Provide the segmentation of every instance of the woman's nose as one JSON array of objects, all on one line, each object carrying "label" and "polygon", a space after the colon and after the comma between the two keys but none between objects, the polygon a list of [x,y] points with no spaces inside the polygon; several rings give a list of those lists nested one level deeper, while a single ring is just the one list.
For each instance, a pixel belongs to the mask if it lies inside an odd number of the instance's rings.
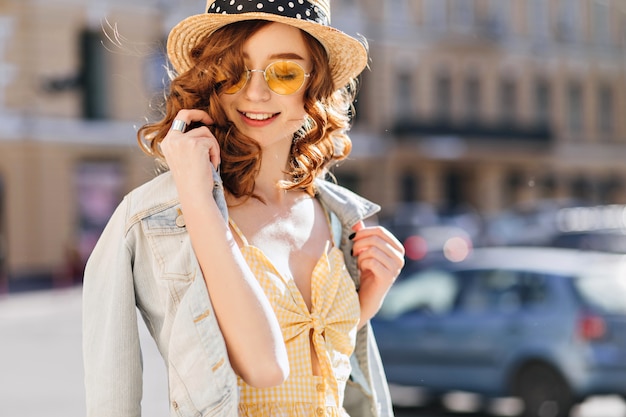
[{"label": "woman's nose", "polygon": [[248,99],[255,101],[263,101],[269,99],[271,95],[271,92],[269,88],[265,79],[265,75],[263,70],[250,70],[249,79],[245,88],[245,93]]}]

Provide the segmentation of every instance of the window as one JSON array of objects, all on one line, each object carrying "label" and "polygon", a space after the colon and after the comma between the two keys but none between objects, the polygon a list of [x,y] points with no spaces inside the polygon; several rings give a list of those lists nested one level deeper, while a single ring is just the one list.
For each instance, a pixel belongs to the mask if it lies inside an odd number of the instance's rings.
[{"label": "window", "polygon": [[448,313],[454,308],[454,304],[458,296],[459,288],[458,280],[449,272],[438,270],[425,270],[414,274],[394,284],[387,295],[379,312],[378,317],[391,320],[402,315],[411,314],[435,314],[440,315]]},{"label": "window", "polygon": [[541,126],[548,125],[550,121],[551,101],[551,95],[550,86],[546,80],[542,79],[536,82],[535,87],[535,107],[534,105],[536,123]]},{"label": "window", "polygon": [[522,170],[516,168],[512,168],[506,173],[504,177],[504,186],[502,189],[502,199],[505,205],[512,205],[518,202],[518,197],[521,190],[523,189],[526,176]]},{"label": "window", "polygon": [[623,284],[623,265],[601,265],[605,268],[598,268],[579,277],[573,281],[575,287],[579,295],[587,305],[608,314],[614,314],[622,316],[626,313],[626,307],[623,301],[626,294],[626,290]]},{"label": "window", "polygon": [[467,185],[468,176],[463,172],[455,170],[451,170],[446,172],[443,179],[444,181],[444,188],[443,192],[445,200],[444,203],[444,208],[451,211],[459,208],[466,202],[464,198],[465,194],[465,188]]},{"label": "window", "polygon": [[106,51],[102,43],[103,39],[101,33],[86,30],[81,33],[81,57],[82,61],[81,76],[81,81],[83,97],[83,117],[87,119],[105,119],[109,117],[108,104],[107,65],[105,53]]},{"label": "window", "polygon": [[547,290],[545,280],[537,274],[523,271],[500,269],[483,269],[472,271],[462,271],[463,275],[468,284],[463,294],[461,304],[466,311],[473,313],[489,313],[496,312],[511,313],[524,308],[544,303],[547,297]]},{"label": "window", "polygon": [[436,117],[442,120],[447,120],[451,118],[452,96],[452,82],[450,76],[446,73],[438,75],[436,82],[436,92],[437,96],[435,101],[436,103]]},{"label": "window", "polygon": [[442,31],[446,30],[447,26],[448,16],[447,4],[447,0],[425,0],[424,4],[425,18],[426,23],[427,27],[433,30],[438,31]]},{"label": "window", "polygon": [[593,39],[596,44],[605,45],[609,44],[611,39],[611,17],[608,3],[604,1],[594,1],[592,4],[592,9]]},{"label": "window", "polygon": [[560,39],[566,41],[575,41],[580,38],[582,32],[581,15],[581,7],[580,0],[560,0],[559,3],[557,17],[558,15],[557,32]]},{"label": "window", "polygon": [[598,185],[598,201],[602,203],[611,203],[615,202],[619,200],[619,196],[621,192],[624,188],[624,183],[619,175],[612,175],[607,178],[602,180]]},{"label": "window", "polygon": [[467,120],[470,123],[474,124],[478,123],[481,116],[481,107],[482,103],[481,96],[481,84],[479,79],[474,75],[467,77],[465,84],[464,94],[465,98],[465,109]]},{"label": "window", "polygon": [[456,0],[453,4],[452,12],[453,22],[454,27],[463,31],[471,30],[474,25],[475,15],[475,7],[474,0]]},{"label": "window", "polygon": [[568,88],[568,116],[567,118],[569,131],[573,133],[582,133],[582,119],[583,117],[582,113],[583,99],[582,86],[577,82],[571,82]]},{"label": "window", "polygon": [[401,183],[401,201],[406,202],[413,202],[417,200],[415,191],[416,189],[416,181],[415,177],[413,173],[409,171],[404,173],[401,178],[400,185]]},{"label": "window", "polygon": [[412,13],[410,8],[410,4],[412,0],[388,0],[383,3],[384,10],[383,12],[384,20],[388,25],[393,26],[401,25],[409,23],[412,17]]},{"label": "window", "polygon": [[496,35],[503,36],[507,34],[510,30],[511,22],[511,0],[491,0],[489,6],[489,30]]},{"label": "window", "polygon": [[515,81],[506,77],[501,83],[500,94],[500,102],[501,122],[504,124],[515,124],[517,113],[517,87]]},{"label": "window", "polygon": [[519,285],[520,297],[523,305],[528,307],[529,306],[539,305],[548,301],[549,291],[548,279],[545,275],[527,272],[519,273]]},{"label": "window", "polygon": [[402,119],[409,119],[412,115],[413,104],[412,95],[412,78],[411,74],[405,72],[398,75],[396,79],[397,80],[396,84],[397,92],[396,90],[397,104],[397,115]]},{"label": "window", "polygon": [[604,134],[609,134],[613,132],[614,128],[614,96],[609,84],[604,84],[599,87],[598,94],[598,130]]},{"label": "window", "polygon": [[553,174],[547,174],[541,178],[538,182],[538,197],[548,199],[555,197],[555,193],[557,188],[557,180]]},{"label": "window", "polygon": [[550,3],[545,0],[529,0],[528,5],[528,27],[529,35],[540,41],[547,39],[549,36],[550,29],[549,8]]},{"label": "window", "polygon": [[580,201],[584,203],[593,201],[594,191],[594,186],[590,179],[585,175],[581,174],[574,179],[571,184],[571,189],[570,193],[573,198]]},{"label": "window", "polygon": [[461,304],[464,311],[468,313],[480,314],[483,313],[504,310],[514,310],[518,309],[520,302],[519,298],[514,290],[516,281],[515,273],[511,271],[486,269],[488,270],[464,271],[463,273],[467,286],[463,294]]}]

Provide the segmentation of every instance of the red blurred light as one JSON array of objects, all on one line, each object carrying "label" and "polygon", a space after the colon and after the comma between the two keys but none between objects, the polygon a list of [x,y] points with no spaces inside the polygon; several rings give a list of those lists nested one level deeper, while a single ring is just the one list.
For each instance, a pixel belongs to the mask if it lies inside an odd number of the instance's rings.
[{"label": "red blurred light", "polygon": [[589,341],[602,339],[606,334],[606,325],[604,320],[600,317],[596,315],[587,314],[582,316],[579,320],[578,324],[578,328],[579,334],[583,340],[587,340]]},{"label": "red blurred light", "polygon": [[419,236],[413,235],[405,239],[404,244],[405,252],[408,259],[415,261],[420,260],[426,256],[428,250],[428,246],[426,240]]}]

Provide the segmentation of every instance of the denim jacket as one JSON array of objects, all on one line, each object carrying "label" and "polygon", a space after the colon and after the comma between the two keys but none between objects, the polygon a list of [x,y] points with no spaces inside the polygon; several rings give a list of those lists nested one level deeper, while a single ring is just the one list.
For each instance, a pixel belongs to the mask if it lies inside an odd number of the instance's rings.
[{"label": "denim jacket", "polygon": [[[117,208],[100,238],[86,266],[83,290],[83,348],[87,412],[87,417],[137,417],[141,415],[142,380],[142,366],[137,317],[138,310],[157,345],[167,368],[171,417],[237,416],[237,379],[230,365],[224,340],[218,326],[207,290],[185,226],[174,182],[170,173],[164,173],[129,193]],[[358,330],[356,350],[352,356],[353,373],[347,385],[344,406],[352,417],[392,417],[388,388],[370,323]],[[332,213],[334,238],[344,252],[347,267],[358,288],[359,276],[355,258],[350,255],[351,244],[348,239],[353,225],[377,212],[379,207],[339,186],[320,180],[316,184],[319,201]],[[221,178],[214,172],[214,197],[225,219],[228,217]]]}]

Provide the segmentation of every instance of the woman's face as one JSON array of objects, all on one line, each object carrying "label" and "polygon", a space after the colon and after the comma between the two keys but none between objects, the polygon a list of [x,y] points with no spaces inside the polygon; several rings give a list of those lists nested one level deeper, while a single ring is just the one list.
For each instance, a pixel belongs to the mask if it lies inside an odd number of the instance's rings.
[{"label": "woman's face", "polygon": [[[282,140],[291,141],[294,133],[303,125],[305,116],[304,105],[304,94],[307,88],[308,78],[306,78],[303,86],[297,92],[290,95],[280,95],[270,90],[262,72],[251,72],[246,85],[234,94],[221,93],[220,102],[229,120],[234,123],[240,132],[257,141],[263,149]],[[292,61],[301,65],[307,74],[311,72],[311,58],[303,37],[299,29],[280,23],[272,23],[260,29],[245,42],[243,47],[245,67],[250,70],[264,70],[271,63],[282,60]]]}]

